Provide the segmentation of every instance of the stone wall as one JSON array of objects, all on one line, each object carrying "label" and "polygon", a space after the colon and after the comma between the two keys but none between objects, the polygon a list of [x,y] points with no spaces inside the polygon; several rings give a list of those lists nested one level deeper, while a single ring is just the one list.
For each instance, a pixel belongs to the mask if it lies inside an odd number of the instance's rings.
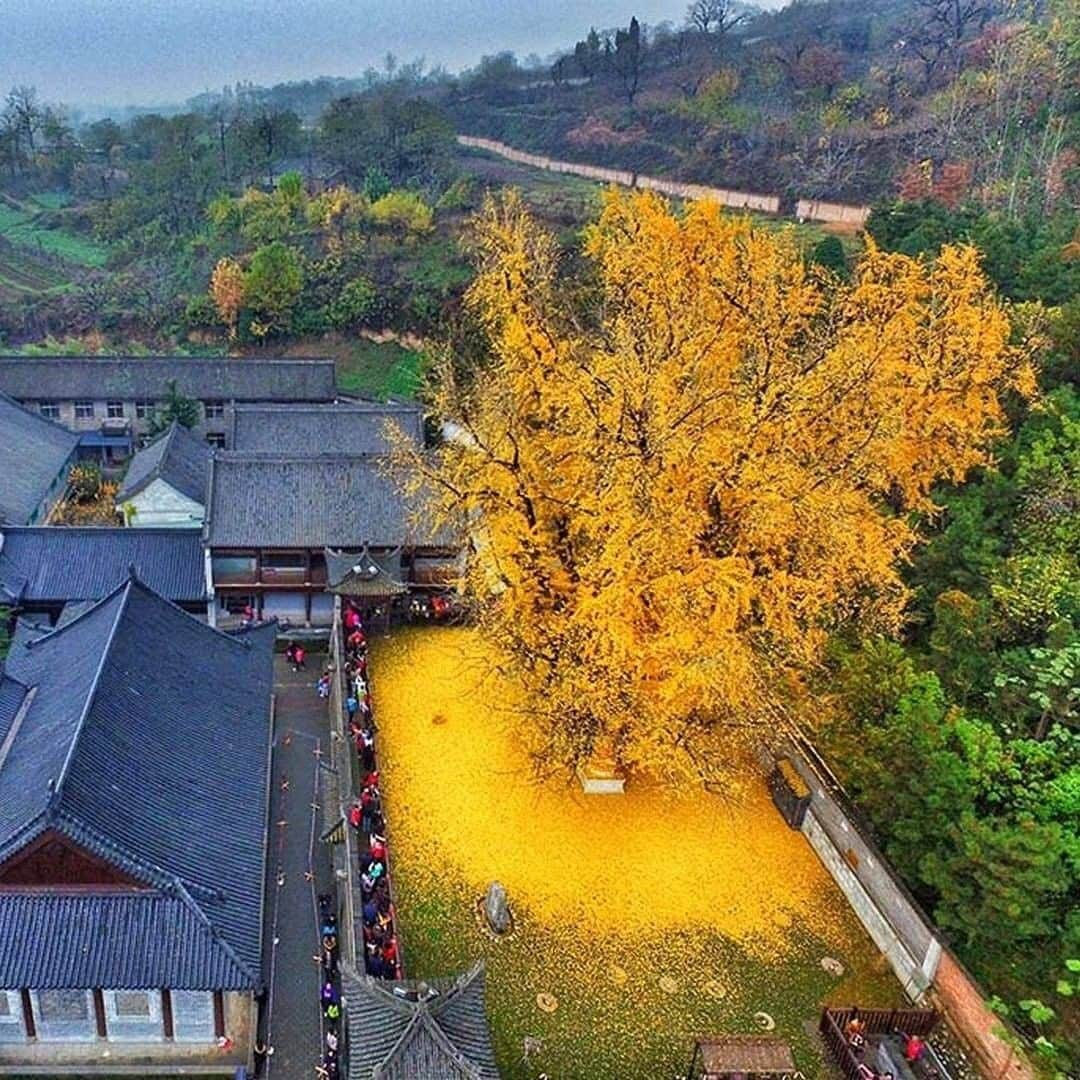
[{"label": "stone wall", "polygon": [[616,170],[576,163],[561,161],[517,150],[497,141],[484,138],[460,135],[457,140],[461,145],[494,153],[508,160],[553,172],[575,175],[602,183],[653,190],[674,197],[688,199],[708,199],[730,207],[773,213],[779,213],[780,201],[777,196],[731,190],[644,176],[624,170]]},{"label": "stone wall", "polygon": [[[653,190],[676,198],[698,200],[712,200],[729,207],[775,214],[781,211],[781,199],[775,195],[740,191],[638,175],[631,172],[557,160],[544,156],[517,150],[499,141],[475,136],[459,135],[456,140],[463,146],[483,150],[517,163],[549,171],[575,175],[602,183]],[[870,207],[809,199],[798,199],[795,215],[798,219],[863,227],[870,213]]]},{"label": "stone wall", "polygon": [[800,220],[812,220],[830,223],[853,225],[862,228],[870,215],[870,208],[866,206],[859,206],[815,200],[799,199],[796,205],[796,217]]},{"label": "stone wall", "polygon": [[1002,1021],[987,1008],[983,991],[955,957],[939,932],[908,892],[826,770],[812,763],[810,754],[791,747],[790,758],[811,791],[811,803],[801,829],[875,943],[883,953],[911,1000],[935,1005],[968,1049],[983,1075],[1000,1080],[1033,1080],[1034,1074],[1027,1060],[1018,1056],[999,1035]]}]

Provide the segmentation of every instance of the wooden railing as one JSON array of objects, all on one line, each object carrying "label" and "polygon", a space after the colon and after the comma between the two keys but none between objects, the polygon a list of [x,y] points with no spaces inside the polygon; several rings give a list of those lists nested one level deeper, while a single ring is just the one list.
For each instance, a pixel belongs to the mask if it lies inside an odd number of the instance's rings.
[{"label": "wooden railing", "polygon": [[882,1036],[900,1032],[906,1035],[928,1036],[938,1023],[939,1017],[935,1010],[923,1009],[858,1009],[852,1007],[845,1009],[824,1009],[819,1024],[819,1030],[834,1062],[847,1080],[859,1080],[860,1059],[855,1055],[844,1034],[844,1028],[856,1014],[862,1023],[864,1037]]}]

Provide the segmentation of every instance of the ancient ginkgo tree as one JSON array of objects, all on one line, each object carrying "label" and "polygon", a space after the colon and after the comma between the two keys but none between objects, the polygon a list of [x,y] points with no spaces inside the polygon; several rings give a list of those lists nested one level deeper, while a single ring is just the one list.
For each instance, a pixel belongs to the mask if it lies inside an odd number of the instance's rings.
[{"label": "ancient ginkgo tree", "polygon": [[[1027,394],[1033,378],[970,248],[946,248],[932,266],[869,245],[848,285],[806,267],[792,235],[765,231],[703,202],[676,214],[654,194],[608,194],[584,245],[595,272],[595,289],[565,289],[558,278],[557,249],[515,195],[488,201],[473,227],[478,275],[467,298],[491,338],[491,363],[466,381],[448,359],[439,373],[435,405],[452,435],[432,458],[415,457],[414,475],[435,493],[441,514],[468,522],[471,543],[464,586],[489,641],[528,694],[520,729],[541,769],[572,768],[600,753],[613,754],[625,768],[673,777],[715,776],[784,729],[787,718],[814,716],[805,686],[828,636],[838,628],[894,632],[902,622],[905,594],[896,568],[916,539],[910,511],[928,509],[934,481],[959,478],[983,461],[1003,426],[1002,393],[1011,387]],[[568,310],[566,294],[592,296],[586,310]]]}]

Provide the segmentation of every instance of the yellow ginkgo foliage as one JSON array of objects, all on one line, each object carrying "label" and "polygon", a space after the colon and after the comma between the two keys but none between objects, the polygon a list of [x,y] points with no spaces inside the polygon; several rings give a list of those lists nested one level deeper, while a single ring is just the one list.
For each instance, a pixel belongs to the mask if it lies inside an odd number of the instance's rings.
[{"label": "yellow ginkgo foliage", "polygon": [[442,514],[468,523],[471,542],[464,586],[489,641],[526,690],[520,730],[541,769],[551,771],[614,755],[623,767],[672,778],[717,777],[740,766],[747,751],[779,734],[789,717],[813,718],[805,683],[829,634],[838,628],[896,630],[906,598],[896,569],[916,538],[908,511],[928,508],[930,486],[986,461],[989,443],[1003,430],[1002,392],[1009,386],[1028,393],[1033,378],[970,248],[945,248],[932,266],[869,246],[848,286],[807,269],[792,235],[763,231],[704,202],[676,214],[656,195],[609,193],[584,242],[594,273],[572,290],[559,279],[556,248],[515,195],[489,200],[475,222],[473,244],[479,274],[467,299],[491,336],[492,360],[465,383],[449,361],[441,369],[435,404],[451,435],[434,458],[413,461],[417,482],[435,489]]}]

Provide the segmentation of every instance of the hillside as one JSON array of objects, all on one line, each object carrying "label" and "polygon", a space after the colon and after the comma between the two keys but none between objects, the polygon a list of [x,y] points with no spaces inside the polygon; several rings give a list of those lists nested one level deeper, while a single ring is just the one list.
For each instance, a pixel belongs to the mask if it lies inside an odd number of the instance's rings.
[{"label": "hillside", "polygon": [[779,12],[748,16],[730,0],[697,0],[684,26],[629,27],[607,32],[589,31],[546,71],[523,69],[508,55],[490,58],[455,83],[434,91],[459,130],[551,156],[721,186],[855,202],[874,202],[927,175],[956,201],[971,193],[984,201],[1015,206],[1037,200],[1048,207],[1075,198],[1074,59],[1069,44],[1075,17],[1068,3],[1045,5],[1037,18],[1020,5],[999,6],[989,0],[956,5],[943,0],[797,2]]}]

